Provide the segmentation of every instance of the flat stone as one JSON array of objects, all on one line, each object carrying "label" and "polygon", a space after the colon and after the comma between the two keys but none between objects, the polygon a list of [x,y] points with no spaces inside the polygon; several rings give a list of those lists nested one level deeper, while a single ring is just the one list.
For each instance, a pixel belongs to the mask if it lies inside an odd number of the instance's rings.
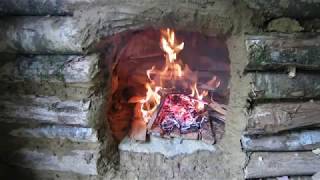
[{"label": "flat stone", "polygon": [[119,145],[119,149],[122,151],[127,151],[139,153],[158,153],[162,154],[167,157],[173,157],[178,155],[189,154],[196,153],[194,152],[201,151],[207,151],[214,152],[216,151],[216,147],[212,145],[209,145],[201,141],[195,140],[184,140],[180,138],[166,139],[158,137],[152,136],[150,136],[150,141],[143,143],[134,141],[127,137],[123,139],[121,143]]}]

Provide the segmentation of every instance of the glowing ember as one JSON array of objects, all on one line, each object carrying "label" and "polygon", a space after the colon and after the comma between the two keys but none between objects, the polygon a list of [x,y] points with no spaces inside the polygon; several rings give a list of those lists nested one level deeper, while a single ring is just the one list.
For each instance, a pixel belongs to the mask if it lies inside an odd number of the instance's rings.
[{"label": "glowing ember", "polygon": [[200,110],[196,108],[199,104],[203,104],[203,102],[191,97],[187,95],[179,94],[171,94],[166,97],[162,106],[160,110],[156,122],[155,120],[155,125],[159,125],[164,132],[168,133],[172,132],[176,127],[182,134],[192,132],[196,132],[200,129],[204,122],[206,122],[208,118],[203,109]]},{"label": "glowing ember", "polygon": [[[140,111],[135,113],[141,113],[143,119],[147,122],[150,120],[157,108],[160,103],[161,97],[159,91],[165,89],[173,89],[183,91],[188,90],[192,93],[188,96],[181,95],[180,99],[183,99],[184,105],[173,106],[173,108],[186,111],[184,116],[180,118],[179,111],[171,110],[172,112],[176,112],[176,125],[180,123],[179,127],[180,126],[188,126],[189,123],[193,124],[195,120],[193,116],[187,114],[192,112],[186,112],[189,110],[185,109],[185,105],[187,105],[189,109],[199,112],[204,109],[204,102],[202,101],[203,97],[207,95],[206,90],[200,93],[197,87],[197,74],[192,72],[187,65],[183,65],[181,60],[176,58],[178,53],[183,50],[184,46],[184,42],[178,43],[176,39],[174,31],[170,29],[166,29],[161,31],[160,47],[164,51],[165,65],[162,70],[158,70],[154,67],[153,67],[145,72],[149,80],[145,86],[147,91],[145,98],[139,101],[141,106],[140,107]],[[187,119],[191,118],[189,122],[182,123],[181,119]]]}]

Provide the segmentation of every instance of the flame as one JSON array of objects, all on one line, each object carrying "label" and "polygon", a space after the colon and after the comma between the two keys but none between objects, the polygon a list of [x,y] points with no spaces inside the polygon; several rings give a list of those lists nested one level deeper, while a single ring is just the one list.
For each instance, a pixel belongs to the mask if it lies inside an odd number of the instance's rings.
[{"label": "flame", "polygon": [[197,87],[197,83],[194,83],[192,87],[191,85],[191,89],[192,93],[189,95],[199,100],[196,108],[198,109],[196,110],[200,110],[204,109],[205,104],[204,101],[202,101],[204,97],[208,95],[208,91],[202,91],[202,93],[199,93],[199,91]]},{"label": "flame", "polygon": [[147,122],[149,118],[151,118],[152,115],[155,111],[157,107],[160,103],[161,97],[158,92],[161,90],[161,87],[155,86],[153,89],[151,85],[152,84],[146,83],[145,88],[146,86],[147,92],[146,91],[146,96],[144,99],[140,100],[141,106],[140,110],[142,115],[143,119]]},{"label": "flame", "polygon": [[[177,59],[178,53],[182,51],[184,47],[184,42],[178,43],[175,36],[175,32],[168,28],[164,30],[161,30],[160,47],[164,51],[165,65],[162,70],[157,70],[154,66],[146,71],[146,74],[150,82],[147,82],[145,86],[146,90],[146,96],[140,101],[141,109],[140,107],[141,114],[145,122],[149,121],[160,103],[161,97],[159,93],[161,89],[170,88],[175,88],[176,81],[192,81],[186,85],[191,91],[190,97],[191,96],[198,100],[197,109],[200,110],[204,109],[205,102],[201,100],[206,96],[208,92],[204,91],[200,93],[197,87],[197,75],[190,70],[187,65],[183,65],[181,60]],[[151,76],[154,75],[154,78]]]}]

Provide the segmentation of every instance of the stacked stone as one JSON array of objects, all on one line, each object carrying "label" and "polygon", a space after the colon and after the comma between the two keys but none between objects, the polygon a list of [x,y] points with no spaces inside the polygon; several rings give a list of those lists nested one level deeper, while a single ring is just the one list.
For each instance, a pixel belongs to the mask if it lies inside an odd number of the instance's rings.
[{"label": "stacked stone", "polygon": [[[74,9],[81,5],[86,5],[91,1],[83,0],[35,0],[31,1],[9,0],[2,0],[0,4],[0,51],[2,59],[0,63],[0,105],[1,163],[7,167],[12,166],[40,179],[63,177],[67,179],[90,179],[97,176],[97,160],[99,156],[99,145],[96,127],[99,112],[96,107],[101,98],[94,94],[97,84],[95,80],[99,73],[98,62],[98,54],[86,52],[82,44],[84,37],[75,20],[72,16]],[[11,179],[15,174],[9,174]]]}]

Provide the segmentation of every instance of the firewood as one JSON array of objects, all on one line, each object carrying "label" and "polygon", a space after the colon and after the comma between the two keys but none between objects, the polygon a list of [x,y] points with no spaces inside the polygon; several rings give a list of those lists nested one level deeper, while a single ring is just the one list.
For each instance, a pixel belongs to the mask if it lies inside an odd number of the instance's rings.
[{"label": "firewood", "polygon": [[158,52],[156,53],[148,54],[137,56],[132,56],[128,58],[131,60],[143,59],[150,60],[148,58],[162,57],[163,55],[163,53],[162,52]]},{"label": "firewood", "polygon": [[266,35],[252,36],[248,36],[246,42],[247,49],[249,56],[249,63],[245,70],[250,71],[260,71],[280,69],[285,69],[293,66],[298,68],[296,69],[318,70],[320,67],[320,63],[319,56],[320,48],[317,43],[319,42],[320,38],[318,35],[305,34],[303,35],[294,34],[290,35],[286,35],[264,34]]},{"label": "firewood", "polygon": [[130,138],[137,141],[145,141],[146,139],[147,128],[146,127],[146,122],[141,119],[136,119],[136,118],[132,121],[131,125]]},{"label": "firewood", "polygon": [[136,103],[139,103],[143,98],[144,100],[144,97],[138,96],[135,96],[131,97],[128,101],[128,103],[134,103],[132,104]]},{"label": "firewood", "polygon": [[260,178],[281,176],[291,176],[308,175],[312,175],[320,171],[320,156],[313,153],[309,151],[310,152],[271,152],[273,153],[265,152],[257,152],[250,155],[248,163],[245,169],[245,179]]},{"label": "firewood", "polygon": [[227,113],[226,106],[218,103],[214,101],[213,101],[207,105],[212,109],[212,110],[217,112],[223,115],[227,115],[225,114]]},{"label": "firewood", "polygon": [[157,108],[153,114],[151,118],[148,122],[147,127],[148,130],[151,130],[153,124],[157,118],[158,114],[158,113],[160,109],[161,103]]},{"label": "firewood", "polygon": [[208,144],[213,145],[215,142],[215,138],[211,131],[210,132],[208,131],[201,131],[201,135],[200,140]]},{"label": "firewood", "polygon": [[310,73],[308,74],[300,72],[295,74],[297,75],[293,78],[289,78],[287,74],[281,73],[258,72],[251,77],[253,77],[252,81],[253,85],[253,93],[250,94],[251,98],[258,99],[290,99],[303,98],[307,99],[320,97],[319,84],[320,86],[320,77],[318,74],[314,74]]},{"label": "firewood", "polygon": [[241,140],[242,146],[245,151],[297,151],[312,150],[317,148],[320,144],[320,130],[306,130],[302,131],[292,132],[287,132],[275,135],[262,135],[264,136],[248,135],[242,136]]},{"label": "firewood", "polygon": [[318,125],[320,124],[319,112],[320,106],[319,102],[304,102],[302,103],[274,103],[262,104],[255,107],[249,117],[247,126],[246,131],[247,134],[272,134],[288,130]]}]

